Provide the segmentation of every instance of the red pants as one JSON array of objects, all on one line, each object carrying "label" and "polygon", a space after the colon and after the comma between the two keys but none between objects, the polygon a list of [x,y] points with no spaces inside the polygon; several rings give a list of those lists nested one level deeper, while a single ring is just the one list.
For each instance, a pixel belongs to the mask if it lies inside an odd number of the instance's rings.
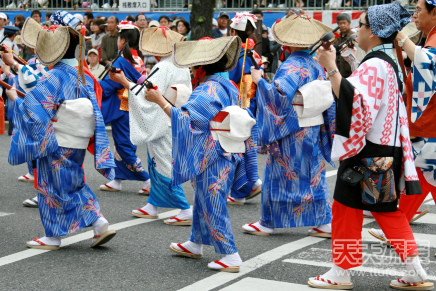
[{"label": "red pants", "polygon": [[[344,269],[349,269],[363,265],[362,244],[362,238],[363,210],[355,209],[347,206],[335,200],[332,209],[333,214],[332,225],[332,250],[333,262],[338,266]],[[418,255],[418,248],[410,225],[403,212],[399,210],[393,212],[371,212],[388,239],[390,243],[395,249],[403,261],[408,257]]]},{"label": "red pants", "polygon": [[422,194],[418,195],[401,195],[400,199],[399,208],[406,216],[408,221],[410,222],[416,213],[423,203],[429,192],[431,192],[433,197],[434,201],[436,201],[436,187],[428,183],[424,177],[421,169],[417,167],[417,171],[420,182],[422,189]]}]

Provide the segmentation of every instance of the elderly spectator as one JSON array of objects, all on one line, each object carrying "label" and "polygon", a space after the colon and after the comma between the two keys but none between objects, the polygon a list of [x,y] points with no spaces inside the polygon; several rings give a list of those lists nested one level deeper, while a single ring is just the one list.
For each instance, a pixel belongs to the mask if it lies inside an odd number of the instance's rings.
[{"label": "elderly spectator", "polygon": [[[336,46],[343,43],[345,41],[354,33],[351,29],[351,19],[350,15],[346,13],[343,13],[337,16],[337,25],[339,26],[340,36],[341,37],[336,38],[335,43]],[[337,50],[337,57],[336,61],[338,69],[342,76],[346,78],[350,76],[352,72],[350,64],[341,56],[339,50]]]},{"label": "elderly spectator", "polygon": [[99,77],[105,69],[105,67],[99,63],[99,54],[98,50],[94,49],[90,49],[87,56],[87,62],[88,60],[89,67],[93,75],[97,78],[99,78]]},{"label": "elderly spectator", "polygon": [[119,22],[118,18],[114,16],[112,16],[108,18],[107,23],[106,34],[102,39],[101,45],[102,51],[102,60],[103,64],[105,64],[113,60],[114,60],[117,55],[118,50],[117,43],[118,35],[117,26]]},{"label": "elderly spectator", "polygon": [[218,19],[218,26],[216,29],[212,30],[212,36],[213,38],[217,38],[225,36],[229,36],[230,34],[229,35],[230,32],[228,28],[230,19],[228,14],[224,12],[221,12]]},{"label": "elderly spectator", "polygon": [[143,13],[139,14],[135,17],[135,23],[139,28],[141,32],[144,29],[148,28],[149,25],[147,19]]}]

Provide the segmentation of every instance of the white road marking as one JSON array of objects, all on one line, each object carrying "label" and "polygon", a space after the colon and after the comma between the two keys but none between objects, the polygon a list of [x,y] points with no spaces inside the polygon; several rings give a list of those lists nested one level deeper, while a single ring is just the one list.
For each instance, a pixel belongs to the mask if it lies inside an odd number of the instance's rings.
[{"label": "white road marking", "polygon": [[[178,291],[185,291],[208,290],[214,289],[255,270],[265,265],[281,258],[289,254],[298,250],[325,240],[326,239],[311,237],[309,236],[278,247],[266,252],[246,261],[244,261],[239,273],[229,273],[221,272],[196,282],[181,289]],[[374,219],[364,219],[364,225],[374,221]]]},{"label": "white road marking", "polygon": [[0,212],[0,217],[12,215],[15,213],[12,213]]},{"label": "white road marking", "polygon": [[315,290],[305,285],[285,282],[248,277],[247,277],[235,283],[220,290],[223,291],[238,291],[243,290],[258,291],[271,290],[278,291],[301,290]]},{"label": "white road marking", "polygon": [[239,273],[231,273],[221,272],[203,279],[181,289],[179,291],[186,291],[190,290],[194,291],[201,290],[210,290],[216,288],[255,270],[265,265],[281,258],[289,254],[298,250],[325,240],[320,238],[310,237],[305,237],[305,238],[294,241],[280,246],[257,256],[244,262]]},{"label": "white road marking", "polygon": [[[0,258],[0,267],[6,265],[39,255],[50,251],[46,250],[29,249],[23,251],[6,256]],[[155,219],[144,219],[138,218],[114,224],[110,226],[110,229],[116,230],[120,230],[126,228],[143,224],[151,222],[156,221]],[[92,230],[75,235],[66,238],[62,240],[62,247],[63,247],[83,241],[88,240],[92,238],[94,234]],[[179,210],[174,210],[166,212],[159,214],[159,220],[168,218],[178,214]],[[23,246],[25,246],[25,242],[23,242]]]},{"label": "white road marking", "polygon": [[[404,271],[399,271],[393,270],[389,268],[378,268],[368,267],[360,266],[362,267],[353,268],[353,272],[360,272],[371,273],[379,275],[394,276],[402,276],[404,275]],[[287,260],[283,260],[283,262],[295,264],[314,266],[331,268],[334,265],[330,262],[321,262],[309,260],[299,259],[285,259]],[[428,280],[436,280],[436,276],[428,276]],[[313,274],[316,275],[318,274]]]},{"label": "white road marking", "polygon": [[415,224],[436,224],[436,214],[432,213],[427,213],[427,214],[423,216],[414,222],[412,223]]},{"label": "white road marking", "polygon": [[[435,246],[436,244],[436,235],[432,234],[417,233],[413,233],[416,241],[419,246],[429,247],[430,246]],[[370,234],[368,232],[369,228],[363,228],[363,241],[377,242],[381,241],[377,239]]]},{"label": "white road marking", "polygon": [[436,205],[434,200],[431,194],[432,193],[428,194],[425,200],[424,204],[427,205]]}]

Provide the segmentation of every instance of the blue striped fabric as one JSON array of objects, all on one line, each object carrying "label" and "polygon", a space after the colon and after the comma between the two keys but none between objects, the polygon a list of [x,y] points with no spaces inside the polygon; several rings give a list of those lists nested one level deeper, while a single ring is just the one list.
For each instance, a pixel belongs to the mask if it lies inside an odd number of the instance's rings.
[{"label": "blue striped fabric", "polygon": [[259,144],[264,145],[271,145],[265,172],[265,180],[263,185],[262,202],[261,224],[270,228],[280,228],[310,226],[317,226],[331,222],[331,207],[328,201],[329,192],[325,175],[325,160],[330,161],[332,131],[334,127],[335,108],[334,104],[324,115],[325,125],[303,128],[299,127],[297,115],[292,104],[298,88],[311,81],[325,78],[324,69],[305,51],[294,53],[283,63],[277,72],[272,84],[267,83],[264,79],[259,82],[257,96],[257,120],[259,128]]},{"label": "blue striped fabric", "polygon": [[241,173],[235,173],[243,155],[225,153],[218,142],[213,140],[210,129],[210,122],[220,110],[228,106],[238,104],[238,90],[229,80],[215,74],[201,85],[195,89],[188,102],[181,108],[172,108],[173,164],[173,185],[179,185],[191,179],[195,192],[195,198],[191,241],[202,244],[213,245],[217,253],[224,254],[231,254],[237,252],[227,208],[227,197],[233,185],[241,186]]},{"label": "blue striped fabric", "polygon": [[77,69],[62,63],[58,63],[51,72],[49,78],[42,78],[31,92],[23,99],[18,99],[13,106],[14,130],[9,157],[9,162],[14,165],[38,159],[38,188],[39,208],[46,235],[52,237],[60,237],[89,226],[101,216],[98,200],[94,193],[84,182],[83,164],[86,150],[66,148],[58,146],[52,121],[56,115],[59,105],[66,100],[73,100],[79,98],[89,98],[93,105],[96,124],[95,135],[95,168],[107,178],[112,178],[114,174],[113,167],[115,166],[103,120],[92,86],[93,82],[91,78],[87,76],[87,86],[79,85]]}]

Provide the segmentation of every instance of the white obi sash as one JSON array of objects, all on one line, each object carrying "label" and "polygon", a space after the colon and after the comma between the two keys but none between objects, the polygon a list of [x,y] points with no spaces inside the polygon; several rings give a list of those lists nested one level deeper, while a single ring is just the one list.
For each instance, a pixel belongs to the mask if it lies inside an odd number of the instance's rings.
[{"label": "white obi sash", "polygon": [[81,149],[86,149],[89,143],[89,139],[94,135],[95,129],[95,119],[93,106],[90,100],[86,98],[80,98],[73,100],[67,100],[62,103],[59,108],[55,120],[54,125],[56,138],[59,146],[68,148]]}]

